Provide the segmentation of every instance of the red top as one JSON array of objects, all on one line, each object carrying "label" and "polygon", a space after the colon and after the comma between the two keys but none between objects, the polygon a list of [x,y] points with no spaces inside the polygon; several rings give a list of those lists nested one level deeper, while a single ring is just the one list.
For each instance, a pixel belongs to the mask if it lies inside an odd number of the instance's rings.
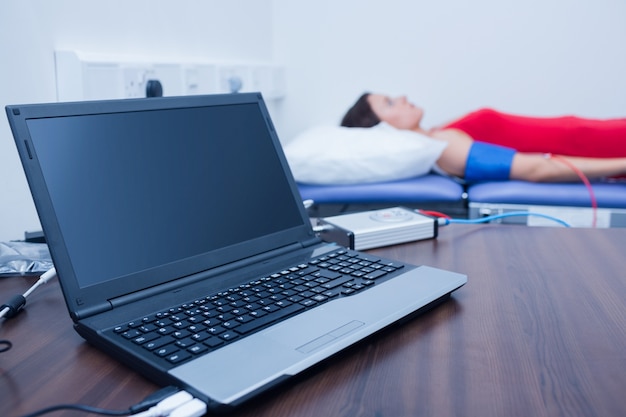
[{"label": "red top", "polygon": [[471,113],[443,127],[444,128],[456,128],[468,134],[475,140],[509,147],[522,152],[530,152],[551,153],[559,155],[594,157],[626,157],[626,118],[614,119],[587,119],[574,116],[552,117],[531,117],[508,114],[485,108]]}]

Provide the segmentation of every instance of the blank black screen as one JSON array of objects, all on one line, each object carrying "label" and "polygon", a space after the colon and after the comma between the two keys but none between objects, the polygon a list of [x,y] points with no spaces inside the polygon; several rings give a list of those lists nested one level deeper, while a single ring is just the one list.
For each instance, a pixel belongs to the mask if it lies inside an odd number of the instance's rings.
[{"label": "blank black screen", "polygon": [[228,105],[34,119],[27,120],[31,138],[73,267],[82,287],[152,268],[301,225],[303,221],[263,116],[256,103]]}]

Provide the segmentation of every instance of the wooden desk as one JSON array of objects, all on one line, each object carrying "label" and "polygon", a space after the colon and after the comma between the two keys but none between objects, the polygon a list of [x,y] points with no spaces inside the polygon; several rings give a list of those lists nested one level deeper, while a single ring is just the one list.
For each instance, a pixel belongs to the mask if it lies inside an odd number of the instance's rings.
[{"label": "wooden desk", "polygon": [[[241,409],[236,416],[526,416],[626,416],[626,231],[615,229],[571,229],[492,225],[454,225],[441,229],[439,239],[374,250],[379,255],[468,273],[469,283],[454,294],[452,300],[421,317],[356,346],[296,381]],[[0,324],[0,339],[11,339],[14,349],[0,354],[0,416],[16,416],[58,403],[81,403],[120,410],[134,404],[158,387],[86,344],[72,329],[57,283],[50,283],[33,294],[26,311],[18,317]],[[35,279],[9,278],[0,280],[0,298],[4,299],[27,288]],[[75,416],[84,414],[66,411],[53,416]]]}]

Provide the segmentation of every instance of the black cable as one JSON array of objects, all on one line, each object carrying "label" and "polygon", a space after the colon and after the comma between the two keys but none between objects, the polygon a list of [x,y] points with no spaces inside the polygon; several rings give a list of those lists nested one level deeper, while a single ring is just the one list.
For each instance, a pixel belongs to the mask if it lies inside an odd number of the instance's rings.
[{"label": "black cable", "polygon": [[83,411],[89,413],[113,416],[126,416],[132,413],[128,410],[121,410],[119,411],[102,409],[85,405],[77,404],[61,404],[42,409],[22,416],[23,417],[35,417],[39,416],[56,411],[63,410],[72,410]]},{"label": "black cable", "polygon": [[17,315],[22,309],[26,303],[26,298],[22,295],[18,294],[11,297],[7,303],[3,304],[0,308],[1,313],[0,317],[4,316],[7,318],[11,318]]},{"label": "black cable", "polygon": [[135,414],[144,411],[157,404],[166,398],[180,391],[179,387],[173,386],[167,386],[151,394],[145,398],[140,402],[132,406],[129,410],[131,414]]},{"label": "black cable", "polygon": [[[16,316],[24,307],[26,303],[26,298],[40,286],[48,282],[52,279],[56,277],[56,269],[53,267],[41,275],[36,283],[29,288],[24,294],[19,294],[12,297],[4,304],[0,306],[0,318],[11,318]],[[7,340],[0,340],[0,353],[8,351],[12,347],[12,343]]]},{"label": "black cable", "polygon": [[168,397],[179,391],[179,388],[172,386],[168,386],[157,391],[151,394],[138,403],[132,406],[127,410],[110,410],[79,404],[62,404],[48,407],[22,416],[23,417],[35,417],[61,410],[75,410],[95,414],[114,416],[125,416],[139,413],[149,409]]},{"label": "black cable", "polygon": [[8,340],[0,340],[0,353],[6,352],[7,351],[11,349],[12,345],[12,343]]},{"label": "black cable", "polygon": [[[0,306],[0,318],[4,317],[9,318],[13,318],[22,309],[26,302],[25,296],[21,295],[16,295],[11,298],[8,302]],[[6,352],[12,348],[12,343],[8,340],[0,340],[0,353]]]}]

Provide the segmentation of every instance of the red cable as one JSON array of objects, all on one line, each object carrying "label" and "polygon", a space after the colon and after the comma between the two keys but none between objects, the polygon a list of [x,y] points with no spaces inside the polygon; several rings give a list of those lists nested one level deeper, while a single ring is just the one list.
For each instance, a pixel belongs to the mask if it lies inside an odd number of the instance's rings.
[{"label": "red cable", "polygon": [[585,185],[590,195],[592,211],[592,227],[596,228],[597,220],[597,210],[598,206],[594,191],[590,182],[584,173],[576,166],[567,159],[557,155],[550,154],[546,154],[547,158],[554,159],[564,164],[574,171],[582,181]]},{"label": "red cable", "polygon": [[419,212],[426,215],[433,217],[439,217],[448,219],[452,219],[451,218],[450,216],[440,212],[428,210],[424,210],[420,209]]}]

